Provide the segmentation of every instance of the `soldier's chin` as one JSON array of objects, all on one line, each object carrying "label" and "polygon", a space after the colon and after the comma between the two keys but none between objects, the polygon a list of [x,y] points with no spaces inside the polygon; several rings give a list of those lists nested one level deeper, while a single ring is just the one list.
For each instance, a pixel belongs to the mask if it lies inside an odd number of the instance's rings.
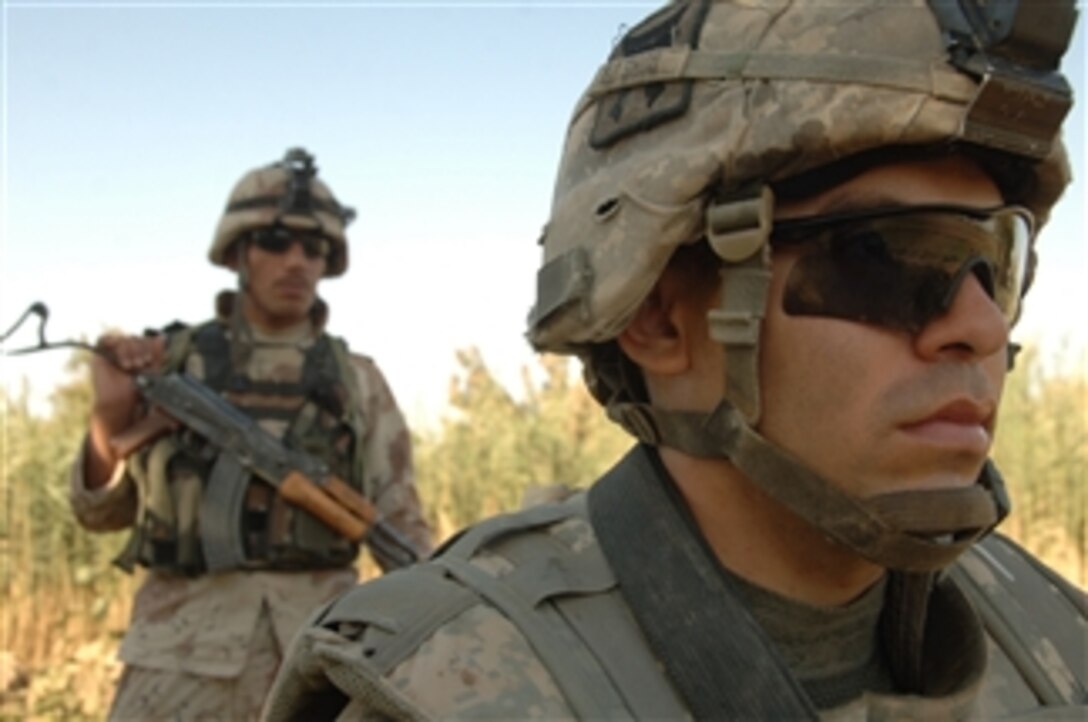
[{"label": "soldier's chin", "polygon": [[289,299],[284,299],[276,305],[271,315],[280,323],[290,322],[291,323],[300,322],[308,317],[310,309],[313,307],[313,300],[310,296],[309,298]]},{"label": "soldier's chin", "polygon": [[312,290],[301,288],[287,288],[285,289],[280,289],[277,295],[278,304],[287,308],[301,308],[308,309],[314,304],[314,294]]}]

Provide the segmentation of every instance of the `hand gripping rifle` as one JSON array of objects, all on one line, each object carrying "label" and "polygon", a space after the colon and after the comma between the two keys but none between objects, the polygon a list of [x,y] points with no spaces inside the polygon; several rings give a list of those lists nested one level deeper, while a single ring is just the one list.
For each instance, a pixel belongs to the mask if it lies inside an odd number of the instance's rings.
[{"label": "hand gripping rifle", "polygon": [[[305,510],[346,539],[358,543],[366,542],[383,568],[390,569],[409,565],[421,558],[413,543],[380,518],[371,502],[330,471],[324,462],[305,452],[289,448],[253,420],[195,378],[181,372],[139,372],[131,375],[138,391],[151,408],[146,417],[110,440],[115,451],[124,458],[167,433],[184,429],[218,451],[202,497],[199,516],[209,522],[201,525],[201,545],[209,571],[245,568],[246,560],[241,530],[245,491],[250,474],[270,484],[290,503]],[[5,341],[31,314],[39,315],[39,345],[6,352],[13,356],[67,346],[95,352],[117,366],[116,360],[99,348],[80,341],[46,342],[44,330],[49,311],[43,303],[34,303],[0,340]]]}]

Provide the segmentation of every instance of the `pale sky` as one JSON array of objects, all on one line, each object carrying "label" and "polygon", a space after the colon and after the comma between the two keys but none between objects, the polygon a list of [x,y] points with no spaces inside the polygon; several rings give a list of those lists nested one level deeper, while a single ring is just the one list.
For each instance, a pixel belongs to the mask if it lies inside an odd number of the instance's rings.
[{"label": "pale sky", "polygon": [[[322,284],[321,293],[332,305],[330,329],[381,365],[410,421],[433,420],[444,405],[456,349],[476,344],[505,383],[517,385],[519,367],[534,358],[523,337],[525,317],[533,301],[539,232],[546,219],[561,142],[573,104],[622,31],[657,7],[655,2],[354,2],[274,3],[226,2],[52,2],[2,2],[2,241],[0,251],[0,333],[34,300],[49,303],[51,339],[98,334],[109,325],[136,332],[178,319],[196,323],[210,316],[215,291],[233,285],[233,275],[206,263],[205,255],[231,186],[247,170],[279,159],[289,146],[304,146],[316,155],[321,176],[359,218],[349,229],[352,265],[345,277]],[[1088,267],[1083,239],[1085,185],[1076,181],[1041,238],[1041,266],[1017,336],[1053,348],[1062,340],[1085,347]],[[25,378],[41,394],[57,381],[65,352],[13,359],[0,357],[0,374],[7,385]],[[1077,106],[1065,127],[1077,178],[1084,176],[1084,110]],[[1064,68],[1082,97],[1084,85],[1083,32],[1078,32]],[[12,343],[35,341],[30,330]]]}]

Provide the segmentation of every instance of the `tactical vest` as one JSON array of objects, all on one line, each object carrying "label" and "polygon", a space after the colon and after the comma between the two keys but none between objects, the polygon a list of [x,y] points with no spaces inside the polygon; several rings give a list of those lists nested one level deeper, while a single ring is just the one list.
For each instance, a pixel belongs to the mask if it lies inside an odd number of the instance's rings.
[{"label": "tactical vest", "polygon": [[[115,563],[130,572],[135,563],[162,571],[196,575],[206,572],[204,547],[227,534],[241,534],[246,558],[243,568],[253,570],[290,570],[331,568],[349,566],[357,556],[358,545],[336,534],[309,513],[286,502],[271,485],[251,476],[246,476],[242,518],[230,520],[209,511],[204,492],[217,456],[216,449],[182,429],[141,450],[128,466],[138,488],[139,506],[130,541]],[[282,440],[286,446],[306,452],[324,461],[329,469],[364,494],[362,396],[343,340],[322,333],[305,352],[299,380],[291,384],[255,380],[234,368],[225,324],[215,320],[195,327],[168,327],[164,373],[189,369],[195,355],[203,382],[257,422],[277,422],[285,427]]]},{"label": "tactical vest", "polygon": [[[710,637],[688,660],[678,658],[685,650],[664,650],[651,644],[653,636],[640,622],[638,607],[645,605],[606,560],[601,544],[589,542],[590,513],[585,493],[565,501],[491,519],[462,532],[425,563],[356,588],[326,609],[313,623],[330,630],[360,630],[364,657],[327,670],[329,677],[355,691],[368,685],[367,700],[382,699],[381,678],[418,652],[419,645],[460,614],[481,603],[496,609],[520,630],[579,719],[663,719],[720,718],[815,719],[817,714],[801,693],[803,711],[791,710],[783,700],[799,692],[788,672],[767,667],[768,642],[751,629]],[[1011,664],[1027,689],[1031,713],[1047,719],[1086,712],[1084,639],[1088,615],[1084,596],[1002,536],[994,534],[968,550],[944,578],[936,605],[970,614],[970,606],[977,608],[994,657]],[[684,696],[680,675],[696,675],[692,688],[725,704],[710,714],[702,713]],[[480,553],[492,552],[510,561],[512,571],[496,577],[470,561]],[[340,691],[327,689],[290,705],[337,706],[345,701]],[[663,610],[675,630],[698,622],[698,610],[676,608]],[[669,581],[658,564],[647,564],[642,573],[668,597]],[[930,661],[955,667],[961,661],[936,651]],[[617,468],[621,475],[633,471],[630,457]],[[632,544],[641,530],[628,529],[627,541]],[[745,627],[735,616],[725,623]],[[599,519],[593,519],[594,533],[600,534]],[[710,672],[714,678],[700,681],[697,676]],[[713,606],[705,594],[700,603]]]}]

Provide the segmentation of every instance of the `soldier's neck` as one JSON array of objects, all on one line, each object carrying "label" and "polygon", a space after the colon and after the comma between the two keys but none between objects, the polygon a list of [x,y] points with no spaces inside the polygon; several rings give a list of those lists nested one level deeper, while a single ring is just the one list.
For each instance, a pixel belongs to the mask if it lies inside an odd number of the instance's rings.
[{"label": "soldier's neck", "polygon": [[792,599],[817,606],[839,606],[854,600],[884,576],[884,569],[862,558],[851,550],[829,539],[821,532],[769,497],[724,459],[696,458],[668,448],[660,448],[661,460],[679,489],[708,544],[724,567],[755,585]]},{"label": "soldier's neck", "polygon": [[276,341],[285,340],[293,340],[313,334],[314,325],[309,315],[297,316],[281,316],[265,313],[249,300],[245,295],[238,300],[241,302],[242,318],[251,331],[255,339]]}]

